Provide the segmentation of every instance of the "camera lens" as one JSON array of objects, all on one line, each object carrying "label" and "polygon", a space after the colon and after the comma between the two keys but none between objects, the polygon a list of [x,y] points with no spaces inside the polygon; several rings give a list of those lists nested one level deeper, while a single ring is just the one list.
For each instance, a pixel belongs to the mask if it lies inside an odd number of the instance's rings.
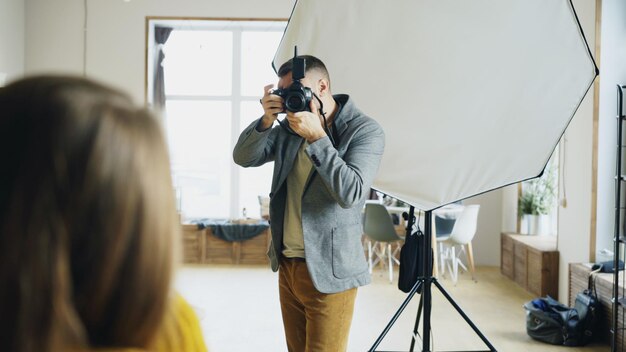
[{"label": "camera lens", "polygon": [[305,105],[306,104],[305,99],[302,95],[297,94],[293,94],[293,95],[288,96],[285,102],[286,108],[291,111],[296,112],[302,111],[306,110]]}]

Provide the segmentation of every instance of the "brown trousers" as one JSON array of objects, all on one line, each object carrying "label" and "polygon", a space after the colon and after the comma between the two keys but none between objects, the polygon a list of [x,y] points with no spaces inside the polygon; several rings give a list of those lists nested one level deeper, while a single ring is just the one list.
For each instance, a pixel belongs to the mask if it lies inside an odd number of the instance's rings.
[{"label": "brown trousers", "polygon": [[301,259],[295,259],[281,258],[279,273],[279,291],[282,315],[288,349],[291,352],[341,352],[346,351],[349,333],[357,290],[356,288],[337,293],[327,294],[319,292],[314,286],[311,280],[305,261]]}]

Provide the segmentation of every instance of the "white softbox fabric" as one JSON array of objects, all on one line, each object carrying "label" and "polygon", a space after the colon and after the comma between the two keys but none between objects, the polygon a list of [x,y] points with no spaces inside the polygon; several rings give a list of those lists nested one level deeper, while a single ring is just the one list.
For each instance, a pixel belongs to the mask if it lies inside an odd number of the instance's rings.
[{"label": "white softbox fabric", "polygon": [[316,0],[298,0],[273,63],[275,69],[292,57],[296,44],[299,54],[312,54],[325,62],[330,72],[333,93],[349,93],[359,108],[381,124],[386,134],[386,148],[374,188],[424,210],[428,210],[513,183],[540,175],[557,143],[598,73],[572,5],[569,0]]}]

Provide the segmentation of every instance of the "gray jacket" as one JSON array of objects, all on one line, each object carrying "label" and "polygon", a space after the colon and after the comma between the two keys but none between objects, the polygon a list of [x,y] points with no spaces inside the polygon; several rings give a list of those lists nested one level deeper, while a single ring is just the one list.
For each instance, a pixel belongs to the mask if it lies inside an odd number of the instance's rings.
[{"label": "gray jacket", "polygon": [[[368,270],[361,241],[362,233],[362,210],[380,162],[384,148],[384,132],[378,123],[361,112],[347,95],[334,95],[335,100],[342,106],[334,121],[337,149],[334,148],[329,138],[325,137],[309,145],[305,150],[313,165],[314,169],[305,185],[302,201],[302,223],[307,267],[314,285],[320,292],[329,293],[339,292],[369,283],[371,279]],[[270,210],[272,241],[268,253],[273,271],[277,271],[282,248],[283,226],[286,197],[286,178],[291,170],[297,153],[304,140],[287,132],[280,126],[260,132],[256,130],[258,120],[247,127],[241,134],[233,152],[234,161],[244,167],[255,167],[271,161],[275,162],[270,197]]]}]

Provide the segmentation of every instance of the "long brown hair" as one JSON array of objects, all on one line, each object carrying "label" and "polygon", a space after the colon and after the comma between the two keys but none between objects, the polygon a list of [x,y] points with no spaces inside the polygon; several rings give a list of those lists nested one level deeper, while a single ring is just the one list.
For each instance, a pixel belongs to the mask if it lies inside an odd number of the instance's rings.
[{"label": "long brown hair", "polygon": [[97,347],[148,347],[168,307],[175,243],[179,229],[175,212],[166,145],[158,122],[145,110],[134,107],[128,97],[115,90],[85,79],[72,77],[39,76],[20,80],[0,90],[0,351],[47,351]]}]

